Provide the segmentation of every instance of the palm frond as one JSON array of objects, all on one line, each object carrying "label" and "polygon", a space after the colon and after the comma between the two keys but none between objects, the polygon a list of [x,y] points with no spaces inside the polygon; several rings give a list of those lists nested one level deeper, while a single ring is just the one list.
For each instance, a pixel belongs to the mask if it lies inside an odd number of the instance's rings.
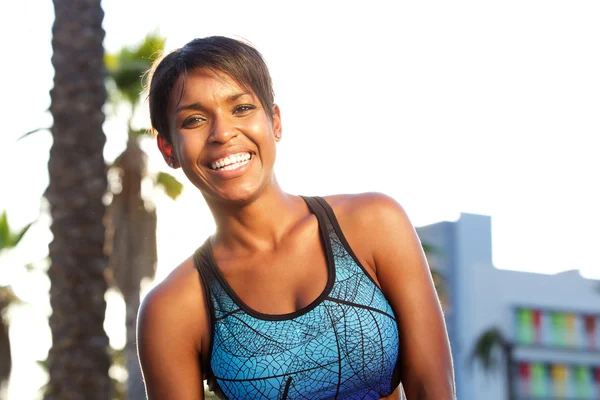
[{"label": "palm frond", "polygon": [[10,246],[11,238],[11,234],[7,216],[6,211],[4,211],[0,216],[0,250],[4,250],[13,246]]},{"label": "palm frond", "polygon": [[155,185],[162,187],[165,192],[171,199],[176,200],[183,190],[183,184],[170,174],[162,172],[159,172],[156,177]]},{"label": "palm frond", "polygon": [[421,245],[425,254],[428,255],[432,255],[437,254],[439,250],[434,246],[428,243],[422,242]]},{"label": "palm frond", "polygon": [[24,134],[17,139],[17,141],[19,141],[31,135],[40,131],[45,131],[49,132],[50,130],[50,128],[36,128],[36,129],[29,131]]},{"label": "palm frond", "polygon": [[131,131],[130,134],[131,135],[135,137],[148,137],[151,130],[148,128],[143,128],[141,129],[136,129]]},{"label": "palm frond", "polygon": [[505,352],[510,344],[509,343],[499,328],[494,327],[484,332],[478,337],[471,353],[470,360],[471,364],[478,362],[482,364],[483,370],[489,373],[494,372],[499,367],[500,361],[496,356],[499,351]]},{"label": "palm frond", "polygon": [[3,250],[13,248],[18,245],[18,244],[29,229],[33,223],[28,224],[18,232],[13,232],[9,224],[7,214],[5,210],[0,216],[0,251]]},{"label": "palm frond", "polygon": [[24,227],[18,232],[13,236],[13,243],[15,247],[20,241],[27,232],[33,224],[33,222],[28,224]]},{"label": "palm frond", "polygon": [[159,56],[164,48],[165,38],[155,33],[151,33],[146,36],[144,40],[134,46],[122,48],[118,53],[105,55],[105,63],[108,73],[109,78],[115,83],[116,88],[131,105],[136,105],[140,98],[144,85],[143,79],[145,74]]}]

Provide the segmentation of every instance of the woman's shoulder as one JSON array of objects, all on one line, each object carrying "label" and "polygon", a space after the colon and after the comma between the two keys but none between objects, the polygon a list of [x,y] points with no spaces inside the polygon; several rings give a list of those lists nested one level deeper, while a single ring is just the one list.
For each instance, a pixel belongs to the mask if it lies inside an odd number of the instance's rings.
[{"label": "woman's shoulder", "polygon": [[376,259],[377,253],[381,253],[383,247],[394,247],[407,240],[414,235],[414,229],[401,205],[390,196],[380,193],[361,193],[359,194],[347,194],[328,196],[323,197],[332,208],[341,230],[349,245],[364,266],[369,266],[371,271],[377,276],[378,270]]},{"label": "woman's shoulder", "polygon": [[195,267],[193,256],[190,256],[179,265],[166,277],[153,288],[149,292],[145,298],[153,302],[155,297],[158,300],[170,302],[172,298],[174,301],[183,301],[195,297],[202,296],[202,288],[199,281],[198,273]]},{"label": "woman's shoulder", "polygon": [[176,325],[181,332],[198,332],[198,328],[202,326],[207,314],[204,294],[199,275],[194,265],[193,257],[189,257],[172,271],[167,277],[153,288],[149,292],[143,299],[138,318],[138,329],[163,329],[163,327]]},{"label": "woman's shoulder", "polygon": [[372,225],[377,226],[382,223],[401,220],[407,220],[407,216],[402,206],[393,198],[385,194],[377,192],[366,192],[368,193],[330,195],[323,197],[332,208],[336,216],[340,220],[346,220],[354,225],[359,225],[364,228]]},{"label": "woman's shoulder", "polygon": [[202,289],[192,256],[177,267],[145,296],[138,315],[137,344],[139,358],[149,397],[157,398],[200,399],[202,391],[202,382],[200,378],[204,369],[208,353],[209,335],[207,316]]}]

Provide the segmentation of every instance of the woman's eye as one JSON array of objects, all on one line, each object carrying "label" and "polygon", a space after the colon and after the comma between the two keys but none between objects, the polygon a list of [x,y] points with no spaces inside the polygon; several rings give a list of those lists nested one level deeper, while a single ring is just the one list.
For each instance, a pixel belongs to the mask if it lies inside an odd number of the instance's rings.
[{"label": "woman's eye", "polygon": [[251,110],[255,109],[256,107],[252,105],[244,104],[245,105],[240,105],[235,107],[233,111],[234,114],[244,114]]},{"label": "woman's eye", "polygon": [[198,116],[193,116],[184,120],[182,124],[182,127],[187,128],[191,128],[200,125],[206,120],[202,117]]}]

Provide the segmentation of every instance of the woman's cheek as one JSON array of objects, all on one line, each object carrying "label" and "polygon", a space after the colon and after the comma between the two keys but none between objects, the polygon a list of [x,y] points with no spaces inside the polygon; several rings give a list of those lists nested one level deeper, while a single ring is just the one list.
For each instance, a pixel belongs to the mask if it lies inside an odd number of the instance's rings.
[{"label": "woman's cheek", "polygon": [[195,162],[199,155],[202,149],[202,143],[200,143],[189,135],[183,136],[183,134],[179,142],[179,152],[182,156],[183,159],[188,160]]}]

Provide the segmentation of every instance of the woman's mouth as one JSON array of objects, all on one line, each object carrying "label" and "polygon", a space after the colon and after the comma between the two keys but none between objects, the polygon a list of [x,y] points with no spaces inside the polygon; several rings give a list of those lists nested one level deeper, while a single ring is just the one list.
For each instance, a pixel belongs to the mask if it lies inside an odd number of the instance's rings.
[{"label": "woman's mouth", "polygon": [[231,154],[223,158],[211,162],[208,166],[211,170],[220,171],[229,171],[237,169],[243,166],[249,162],[251,158],[251,154],[247,152],[239,152],[241,153]]}]

